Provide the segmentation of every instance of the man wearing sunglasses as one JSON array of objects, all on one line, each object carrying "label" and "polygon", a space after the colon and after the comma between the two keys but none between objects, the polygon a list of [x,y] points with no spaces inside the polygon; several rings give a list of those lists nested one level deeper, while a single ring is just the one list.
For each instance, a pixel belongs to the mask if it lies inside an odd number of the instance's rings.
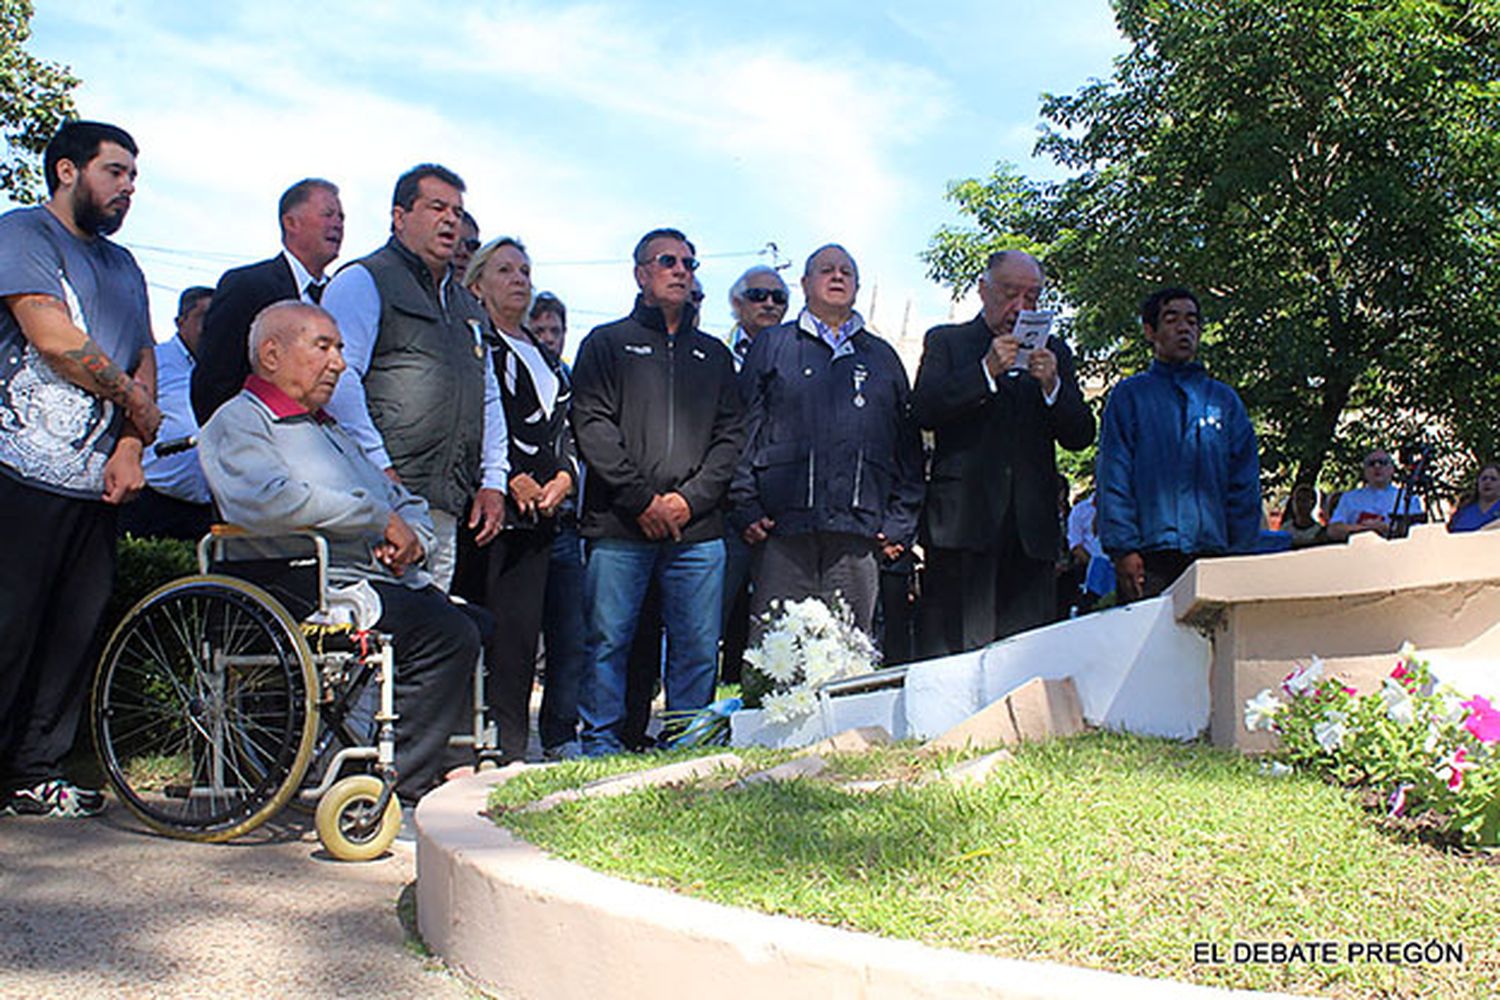
[{"label": "man wearing sunglasses", "polygon": [[762,331],[779,324],[787,311],[789,299],[787,287],[777,271],[765,265],[755,265],[743,273],[730,289],[730,304],[737,323],[727,338],[736,370],[740,371],[753,338]]},{"label": "man wearing sunglasses", "polygon": [[594,329],[580,345],[574,370],[573,420],[578,449],[587,466],[580,529],[586,541],[585,597],[589,669],[580,687],[581,744],[585,754],[595,756],[622,751],[628,657],[647,587],[654,581],[660,589],[667,644],[665,683],[668,711],[698,710],[713,700],[724,568],[722,503],[744,440],[743,419],[731,356],[722,342],[699,331],[692,296],[695,250],[684,234],[674,229],[656,229],[643,236],[634,250],[635,277],[640,293],[629,316]]},{"label": "man wearing sunglasses", "polygon": [[[1391,518],[1402,492],[1393,483],[1395,467],[1392,457],[1388,451],[1376,447],[1364,457],[1362,469],[1365,486],[1343,493],[1328,524],[1329,541],[1342,542],[1355,533],[1372,531],[1384,537],[1391,533]],[[1409,491],[1402,502],[1402,514],[1411,522],[1425,519],[1420,499]]]}]

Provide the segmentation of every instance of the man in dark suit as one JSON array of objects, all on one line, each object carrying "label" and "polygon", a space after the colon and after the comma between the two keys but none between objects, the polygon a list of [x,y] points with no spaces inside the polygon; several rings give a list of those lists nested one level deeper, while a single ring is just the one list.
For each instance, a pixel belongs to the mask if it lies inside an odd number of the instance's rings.
[{"label": "man in dark suit", "polygon": [[327,180],[309,177],[292,185],[281,197],[278,205],[283,251],[271,259],[230,270],[221,277],[204,320],[198,356],[191,383],[191,403],[200,425],[221,405],[239,392],[250,370],[247,341],[250,324],[260,311],[274,302],[295,298],[316,305],[328,280],[324,270],[338,256],[343,236],[344,216],[336,186]]},{"label": "man in dark suit", "polygon": [[1035,308],[1045,279],[1040,264],[1027,253],[1006,251],[991,255],[979,282],[982,313],[969,323],[937,327],[928,332],[912,396],[912,410],[920,427],[934,431],[935,441],[921,533],[927,564],[924,587],[926,645],[931,656],[967,650],[1050,621],[1055,610],[1054,567],[1060,545],[1055,444],[1078,451],[1094,440],[1095,421],[1078,387],[1071,351],[1056,335],[1031,351],[1024,368],[1015,367],[1020,345],[1013,332],[1020,311]]}]

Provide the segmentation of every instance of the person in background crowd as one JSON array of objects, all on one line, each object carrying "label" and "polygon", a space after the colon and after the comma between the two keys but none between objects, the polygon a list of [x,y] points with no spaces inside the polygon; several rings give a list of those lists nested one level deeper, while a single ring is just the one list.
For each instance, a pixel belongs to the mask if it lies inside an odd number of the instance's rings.
[{"label": "person in background crowd", "polygon": [[1118,599],[1121,604],[1160,594],[1199,556],[1252,552],[1258,541],[1262,517],[1257,442],[1245,408],[1232,388],[1209,377],[1197,356],[1201,332],[1200,305],[1195,294],[1184,288],[1168,287],[1145,298],[1140,311],[1145,338],[1152,344],[1154,360],[1148,369],[1117,384],[1110,394],[1103,415],[1097,461],[1098,534],[1115,567]]},{"label": "person in background crowd", "polygon": [[117,507],[143,488],[142,450],[155,436],[162,418],[155,402],[155,364],[144,276],[129,252],[108,239],[123,223],[135,193],[137,144],[122,128],[98,122],[68,120],[49,141],[42,159],[49,196],[43,205],[10,211],[0,217],[0,446],[0,532],[6,540],[7,557],[0,566],[0,815],[93,816],[105,809],[102,792],[78,787],[64,776],[64,759],[72,746],[91,671],[90,647],[110,594],[115,567]]},{"label": "person in background crowd", "polygon": [[1295,486],[1288,500],[1281,524],[1280,530],[1290,535],[1293,548],[1307,547],[1327,542],[1326,528],[1318,519],[1319,502],[1317,489],[1310,484],[1303,483]]},{"label": "person in background crowd", "polygon": [[697,330],[697,311],[691,301],[692,275],[697,266],[694,248],[681,231],[657,228],[641,238],[632,256],[639,295],[630,316],[594,329],[581,345],[574,371],[573,421],[578,450],[587,464],[581,530],[587,540],[586,597],[590,667],[580,691],[581,743],[587,755],[622,751],[627,659],[647,585],[654,579],[661,588],[667,640],[666,694],[669,711],[695,711],[713,699],[723,582],[722,502],[744,441],[743,419],[730,354],[721,342]]},{"label": "person in background crowd", "polygon": [[1455,511],[1448,525],[1449,532],[1465,532],[1478,530],[1500,519],[1500,463],[1486,462],[1478,471],[1473,500],[1463,504]]},{"label": "person in background crowd", "polygon": [[342,269],[330,283],[322,302],[340,326],[348,368],[328,408],[376,465],[428,502],[438,537],[431,567],[439,588],[448,589],[455,567],[458,523],[467,513],[467,527],[477,529],[476,544],[487,545],[501,530],[509,468],[504,411],[484,335],[489,320],[476,300],[453,277],[450,264],[462,230],[464,182],[453,172],[437,164],[421,164],[400,176],[393,192],[391,238],[382,248]]},{"label": "person in background crowd", "polygon": [[1402,516],[1418,521],[1424,517],[1421,500],[1412,493],[1404,493],[1393,484],[1395,465],[1389,451],[1377,448],[1367,453],[1362,464],[1364,486],[1347,491],[1340,497],[1327,526],[1327,539],[1333,542],[1344,542],[1354,533],[1370,531],[1385,537],[1392,532],[1392,516],[1399,501],[1402,506]]},{"label": "person in background crowd", "polygon": [[[459,566],[453,592],[482,605],[495,617],[496,631],[487,648],[487,700],[491,718],[498,726],[502,761],[524,760],[529,736],[529,709],[556,517],[564,500],[574,492],[577,477],[573,439],[569,424],[568,382],[560,363],[523,325],[532,302],[531,262],[521,241],[503,236],[482,247],[473,257],[464,281],[489,315],[491,352],[508,426],[510,480],[504,529],[486,548],[464,544],[468,534],[461,532]],[[547,686],[577,682],[549,669]]]},{"label": "person in background crowd", "polygon": [[174,454],[159,455],[154,447],[144,450],[143,466],[147,484],[137,499],[120,509],[119,532],[143,538],[162,537],[196,541],[209,531],[214,519],[211,497],[195,449],[189,446],[200,430],[190,403],[190,384],[201,335],[203,319],[213,297],[213,289],[195,285],[181,292],[175,323],[177,336],[155,346],[158,404],[164,416],[158,435],[158,445],[173,442],[184,449]]},{"label": "person in background crowd", "polygon": [[[586,669],[583,548],[577,522],[577,498],[581,490],[576,490],[560,504],[554,517],[556,528],[550,551],[542,622],[546,674],[538,725],[544,759],[557,760],[579,755],[577,702],[579,685]],[[566,341],[567,310],[565,304],[552,292],[541,292],[534,299],[529,314],[528,329],[559,363],[557,370],[562,380],[558,395],[571,400],[572,380],[570,368],[560,360]],[[577,464],[581,487],[582,463]]]},{"label": "person in background crowd", "polygon": [[[786,285],[777,270],[764,265],[756,265],[744,271],[730,288],[729,301],[737,323],[726,339],[737,372],[742,369],[744,359],[755,336],[781,322],[787,310],[789,299]],[[739,532],[731,530],[725,533],[726,561],[722,630],[723,634],[720,673],[722,683],[736,683],[740,680],[744,653],[749,640],[750,610],[750,584],[753,551]]]},{"label": "person in background crowd", "polygon": [[281,196],[277,205],[283,251],[267,260],[227,271],[219,280],[211,305],[203,320],[203,330],[191,379],[192,410],[199,425],[204,424],[218,407],[238,393],[251,369],[246,345],[250,324],[260,311],[274,302],[290,299],[317,304],[328,282],[326,269],[338,257],[342,243],[345,219],[337,185],[319,178],[306,178],[291,185]]},{"label": "person in background crowd", "polygon": [[[463,214],[459,238],[454,247],[452,263],[452,274],[463,283],[466,278],[472,258],[481,245],[479,224],[472,214],[465,210]],[[464,287],[469,288],[465,282]]]},{"label": "person in background crowd", "polygon": [[737,370],[741,370],[750,345],[759,333],[781,323],[788,308],[789,298],[787,287],[777,270],[765,265],[755,265],[748,269],[735,281],[730,290],[729,299],[736,325],[726,338]]},{"label": "person in background crowd", "polygon": [[910,389],[904,367],[891,345],[869,331],[854,306],[859,284],[857,264],[844,247],[829,243],[807,259],[802,285],[807,303],[796,320],[761,332],[754,339],[739,375],[746,411],[748,441],[730,492],[733,524],[748,544],[760,547],[751,598],[752,632],[759,636],[772,603],[816,596],[830,602],[838,595],[848,606],[856,626],[871,635],[881,563],[897,560],[914,540],[922,493],[922,447],[919,433],[909,414]]},{"label": "person in background crowd", "polygon": [[1020,250],[992,254],[978,281],[982,312],[968,323],[929,330],[912,396],[912,410],[920,427],[934,431],[935,441],[922,524],[926,570],[923,599],[930,656],[967,650],[1050,621],[1055,611],[1055,566],[1059,542],[1056,489],[1056,446],[1079,451],[1094,441],[1094,419],[1078,387],[1071,351],[1056,334],[1029,355],[1024,368],[1016,367],[1021,342],[1013,334],[1020,311],[1035,309],[1045,280],[1040,263]]},{"label": "person in background crowd", "polygon": [[566,339],[567,323],[567,313],[565,304],[553,293],[545,291],[537,294],[530,311],[528,319],[528,328],[538,341],[557,358],[562,359]]}]

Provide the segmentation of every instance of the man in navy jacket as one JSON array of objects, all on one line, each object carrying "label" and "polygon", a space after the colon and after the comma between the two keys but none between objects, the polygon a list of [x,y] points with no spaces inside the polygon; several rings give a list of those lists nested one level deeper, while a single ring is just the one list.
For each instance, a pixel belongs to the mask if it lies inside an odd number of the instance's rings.
[{"label": "man in navy jacket", "polygon": [[1252,552],[1260,529],[1261,505],[1256,438],[1245,409],[1234,389],[1210,377],[1196,357],[1200,336],[1200,309],[1197,297],[1185,288],[1163,288],[1147,298],[1140,309],[1145,335],[1154,347],[1154,361],[1148,370],[1124,380],[1112,390],[1103,417],[1097,466],[1099,537],[1116,568],[1117,595],[1122,603],[1161,593],[1198,556]]},{"label": "man in navy jacket", "polygon": [[850,609],[856,625],[869,633],[878,589],[879,559],[896,559],[914,539],[922,496],[922,456],[919,432],[909,413],[909,383],[900,359],[888,343],[868,331],[853,306],[859,282],[856,263],[843,247],[830,243],[807,260],[803,282],[807,304],[795,321],[760,332],[752,343],[739,378],[746,405],[749,442],[731,488],[732,519],[747,543],[764,546],[753,576],[752,631],[760,632],[771,601],[818,596],[831,601],[837,592]]}]

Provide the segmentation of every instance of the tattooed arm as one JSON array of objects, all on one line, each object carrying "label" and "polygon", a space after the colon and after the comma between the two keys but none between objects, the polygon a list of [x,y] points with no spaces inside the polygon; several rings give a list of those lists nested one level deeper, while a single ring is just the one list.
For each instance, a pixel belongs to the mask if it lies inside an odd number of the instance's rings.
[{"label": "tattooed arm", "polygon": [[88,335],[73,324],[68,308],[58,298],[43,294],[25,294],[5,297],[5,303],[15,317],[24,335],[56,372],[93,395],[118,404],[145,443],[153,440],[161,421],[161,414],[155,403],[154,365],[141,368],[150,381],[143,382],[121,370]]}]

